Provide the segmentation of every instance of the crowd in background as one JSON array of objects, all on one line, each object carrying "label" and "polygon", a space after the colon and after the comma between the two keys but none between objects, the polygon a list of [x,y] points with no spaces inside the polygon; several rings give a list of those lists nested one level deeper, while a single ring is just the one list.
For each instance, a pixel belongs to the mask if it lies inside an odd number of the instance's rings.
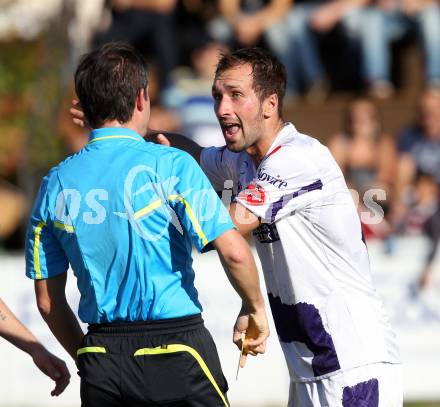
[{"label": "crowd in background", "polygon": [[[328,134],[324,140],[342,169],[349,185],[358,196],[361,211],[364,197],[372,190],[385,191],[386,201],[380,194],[373,197],[385,213],[381,223],[363,224],[365,236],[383,239],[385,249],[392,254],[394,237],[404,234],[421,234],[428,237],[430,248],[419,282],[421,288],[427,286],[432,278],[432,263],[435,257],[440,231],[439,187],[440,183],[440,1],[436,0],[213,0],[114,0],[104,2],[101,21],[90,40],[89,48],[114,40],[128,41],[146,54],[151,64],[152,128],[181,133],[204,146],[225,144],[212,107],[211,85],[219,52],[246,46],[262,46],[277,56],[286,65],[288,80],[285,102],[286,120],[296,122],[288,113],[291,107],[306,104],[321,106],[340,90],[350,92],[342,127],[336,134]],[[400,130],[393,134],[384,133],[379,105],[399,97],[399,63],[397,51],[408,43],[417,44],[423,68],[423,89],[418,96],[418,114],[415,123],[400,123]],[[25,221],[29,209],[26,200],[17,187],[12,168],[1,168],[0,201],[3,213],[0,230],[0,240],[4,245]],[[75,152],[87,142],[87,135],[64,118],[59,124],[69,153]]]},{"label": "crowd in background", "polygon": [[159,66],[158,79],[161,87],[170,86],[175,68],[182,65],[192,66],[191,53],[209,43],[215,43],[232,48],[256,45],[264,45],[284,63],[288,72],[287,98],[294,100],[300,93],[307,93],[311,100],[322,98],[332,85],[326,74],[327,57],[323,48],[327,48],[342,61],[338,67],[346,66],[345,73],[359,80],[358,86],[363,88],[371,95],[378,98],[389,98],[395,91],[391,73],[393,44],[409,38],[417,39],[423,52],[426,87],[440,90],[440,3],[436,0],[241,0],[161,0],[157,1],[139,0],[114,0],[107,6],[112,18],[109,26],[95,35],[94,45],[110,40],[126,40],[149,52]]}]

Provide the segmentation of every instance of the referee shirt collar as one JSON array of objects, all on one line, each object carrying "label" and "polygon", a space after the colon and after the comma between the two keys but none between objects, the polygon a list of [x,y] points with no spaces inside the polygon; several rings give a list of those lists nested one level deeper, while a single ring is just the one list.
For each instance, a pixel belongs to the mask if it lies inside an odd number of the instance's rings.
[{"label": "referee shirt collar", "polygon": [[135,131],[128,128],[120,127],[107,127],[105,128],[100,128],[92,130],[89,136],[89,144],[102,141],[109,140],[124,140],[143,141],[143,137]]}]

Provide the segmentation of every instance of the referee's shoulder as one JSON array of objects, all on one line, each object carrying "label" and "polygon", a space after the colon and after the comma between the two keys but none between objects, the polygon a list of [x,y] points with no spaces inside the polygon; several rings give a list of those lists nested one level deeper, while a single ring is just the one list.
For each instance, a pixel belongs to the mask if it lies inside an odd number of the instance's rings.
[{"label": "referee's shoulder", "polygon": [[154,155],[157,158],[177,159],[190,160],[194,160],[195,161],[191,155],[185,151],[175,147],[158,144],[149,140],[145,140],[145,143],[140,143],[133,147],[146,153]]},{"label": "referee's shoulder", "polygon": [[83,150],[82,148],[81,150],[75,153],[68,156],[50,169],[45,177],[49,179],[56,176],[61,172],[65,171],[63,170],[68,170],[71,165],[75,163],[76,159],[77,158],[82,154]]}]

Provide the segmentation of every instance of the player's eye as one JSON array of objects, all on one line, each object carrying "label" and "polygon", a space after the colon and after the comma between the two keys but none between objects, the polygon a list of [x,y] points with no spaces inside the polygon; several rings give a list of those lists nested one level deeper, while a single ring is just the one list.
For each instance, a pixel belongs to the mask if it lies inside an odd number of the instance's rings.
[{"label": "player's eye", "polygon": [[234,98],[238,98],[242,96],[242,93],[237,91],[233,91],[235,92],[232,92],[232,97]]}]

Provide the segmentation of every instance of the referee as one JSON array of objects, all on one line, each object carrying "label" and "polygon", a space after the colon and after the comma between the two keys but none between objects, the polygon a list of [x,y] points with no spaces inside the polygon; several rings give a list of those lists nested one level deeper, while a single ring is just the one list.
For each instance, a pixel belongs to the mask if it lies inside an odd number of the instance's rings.
[{"label": "referee", "polygon": [[[87,146],[52,169],[43,180],[32,213],[27,235],[26,275],[34,279],[38,308],[56,338],[77,362],[81,379],[81,398],[83,407],[150,406],[188,406],[201,407],[228,406],[226,380],[222,372],[215,345],[201,318],[202,310],[194,284],[191,253],[192,244],[201,252],[211,241],[217,250],[230,280],[244,304],[234,327],[246,333],[245,353],[264,353],[268,327],[255,264],[247,244],[235,229],[227,212],[200,168],[188,154],[179,150],[145,142],[140,134],[146,134],[150,113],[147,66],[142,57],[131,47],[122,43],[110,43],[84,56],[75,73],[76,93],[92,130]],[[90,325],[85,337],[76,318],[66,300],[65,287],[69,263],[73,270],[81,296],[78,313],[81,320]]]}]

